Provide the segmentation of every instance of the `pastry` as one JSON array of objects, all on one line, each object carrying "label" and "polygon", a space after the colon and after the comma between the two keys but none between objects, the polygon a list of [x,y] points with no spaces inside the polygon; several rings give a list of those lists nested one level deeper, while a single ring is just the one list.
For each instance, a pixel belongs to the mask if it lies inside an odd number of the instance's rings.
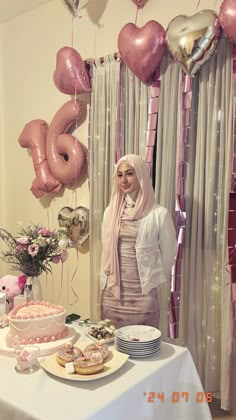
[{"label": "pastry", "polygon": [[102,354],[98,352],[96,353],[92,353],[84,355],[81,356],[76,359],[74,363],[75,372],[78,374],[83,375],[89,375],[98,373],[103,370],[104,366]]},{"label": "pastry", "polygon": [[59,364],[64,367],[65,367],[65,364],[73,362],[79,357],[83,355],[82,350],[77,347],[71,345],[71,344],[67,344],[61,348],[57,353],[56,359]]},{"label": "pastry", "polygon": [[85,355],[93,353],[100,353],[102,356],[104,361],[106,359],[109,353],[109,350],[107,345],[103,343],[105,342],[101,340],[101,341],[95,343],[89,344],[84,348],[83,352]]}]

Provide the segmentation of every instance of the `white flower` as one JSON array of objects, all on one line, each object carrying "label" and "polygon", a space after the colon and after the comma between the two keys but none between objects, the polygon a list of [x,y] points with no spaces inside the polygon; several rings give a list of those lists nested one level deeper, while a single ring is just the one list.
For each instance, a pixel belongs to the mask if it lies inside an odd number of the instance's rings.
[{"label": "white flower", "polygon": [[58,243],[58,245],[59,249],[63,250],[64,249],[68,246],[68,239],[65,238],[61,239]]}]

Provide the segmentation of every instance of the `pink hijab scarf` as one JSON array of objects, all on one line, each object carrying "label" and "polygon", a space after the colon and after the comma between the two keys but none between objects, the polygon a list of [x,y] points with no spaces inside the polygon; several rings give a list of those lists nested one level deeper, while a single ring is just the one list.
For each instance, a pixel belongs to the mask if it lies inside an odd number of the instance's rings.
[{"label": "pink hijab scarf", "polygon": [[103,253],[102,264],[104,273],[108,276],[107,286],[118,300],[120,299],[120,271],[118,253],[118,238],[121,221],[121,217],[125,206],[125,194],[121,191],[117,184],[117,172],[120,165],[126,163],[133,167],[134,169],[140,186],[134,208],[130,215],[126,217],[126,220],[138,220],[146,216],[152,209],[155,203],[155,197],[151,182],[150,176],[145,161],[137,155],[131,154],[124,156],[117,162],[113,176],[113,187],[110,202],[106,212],[106,216],[103,222]]}]

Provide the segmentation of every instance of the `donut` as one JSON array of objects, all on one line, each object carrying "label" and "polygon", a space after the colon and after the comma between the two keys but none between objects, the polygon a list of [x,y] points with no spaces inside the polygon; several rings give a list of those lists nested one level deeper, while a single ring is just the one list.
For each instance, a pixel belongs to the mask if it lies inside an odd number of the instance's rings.
[{"label": "donut", "polygon": [[109,351],[108,346],[101,341],[99,342],[90,344],[85,347],[83,351],[84,355],[88,355],[92,353],[101,353],[104,361],[106,359],[109,353]]},{"label": "donut", "polygon": [[74,362],[74,368],[76,373],[82,375],[89,375],[98,373],[103,370],[104,366],[102,354],[97,352],[98,353],[93,353],[85,355],[83,355],[77,358]]},{"label": "donut", "polygon": [[83,354],[81,349],[70,344],[67,344],[61,348],[57,353],[56,359],[59,364],[64,367],[66,363],[74,362],[77,358]]}]

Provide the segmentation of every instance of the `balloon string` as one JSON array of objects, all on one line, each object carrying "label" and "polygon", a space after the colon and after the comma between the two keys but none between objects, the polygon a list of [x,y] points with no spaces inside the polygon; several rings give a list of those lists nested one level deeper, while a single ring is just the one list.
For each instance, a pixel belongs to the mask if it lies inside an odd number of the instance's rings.
[{"label": "balloon string", "polygon": [[63,279],[63,269],[64,267],[62,262],[61,265],[61,287],[59,299],[61,298],[62,294]]},{"label": "balloon string", "polygon": [[135,26],[137,24],[137,20],[138,14],[139,9],[137,5],[135,20]]},{"label": "balloon string", "polygon": [[198,0],[197,7],[196,8],[196,12],[198,8],[200,3],[200,0]]},{"label": "balloon string", "polygon": [[74,18],[72,15],[72,26],[71,39],[71,43],[73,49],[74,39]]},{"label": "balloon string", "polygon": [[[78,111],[76,104],[77,106],[77,86],[75,86],[74,102],[75,108],[75,135],[76,145],[75,143],[76,149],[76,153],[78,157],[78,117],[79,109]],[[77,160],[75,165],[74,172],[74,188],[76,191],[76,186],[77,180],[76,176],[79,162]],[[77,203],[75,203],[75,208],[77,205]]]},{"label": "balloon string", "polygon": [[78,296],[73,287],[73,281],[75,276],[78,269],[79,256],[78,253],[78,248],[76,248],[77,258],[77,264],[71,280],[71,289],[73,293],[76,298],[74,302],[69,305],[71,305],[76,304],[78,300]]}]

